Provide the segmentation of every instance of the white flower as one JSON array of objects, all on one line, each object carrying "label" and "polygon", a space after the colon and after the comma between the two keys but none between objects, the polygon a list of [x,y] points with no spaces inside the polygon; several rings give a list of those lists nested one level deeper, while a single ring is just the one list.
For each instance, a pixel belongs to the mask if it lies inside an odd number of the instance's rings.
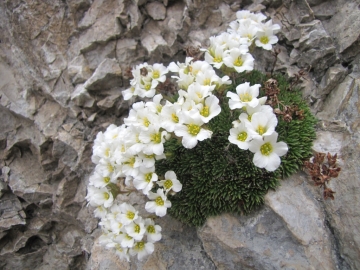
[{"label": "white flower", "polygon": [[120,222],[116,220],[111,220],[110,223],[111,231],[116,234],[119,234],[120,232],[123,228],[123,224]]},{"label": "white flower", "polygon": [[97,207],[94,211],[94,213],[95,217],[103,219],[101,218],[104,218],[106,216],[107,212],[106,208],[101,205]]},{"label": "white flower", "polygon": [[136,95],[135,92],[135,87],[133,86],[131,86],[127,89],[122,91],[122,93],[124,100],[128,100],[132,98],[132,97]]},{"label": "white flower", "polygon": [[129,250],[130,255],[135,256],[136,254],[139,261],[140,259],[140,261],[148,255],[153,253],[154,249],[154,244],[150,242],[138,241],[140,242],[135,242],[134,246]]},{"label": "white flower", "polygon": [[122,169],[121,166],[114,161],[109,159],[100,159],[98,164],[96,165],[95,170],[98,174],[104,177],[110,177],[110,178],[119,176],[117,175],[120,174]]},{"label": "white flower", "polygon": [[215,86],[216,88],[216,83],[219,79],[219,75],[218,77],[215,72],[212,68],[203,72],[199,72],[196,76],[195,81],[196,79],[196,83],[198,83],[201,85],[206,86],[210,86],[210,91],[214,90]]},{"label": "white flower", "polygon": [[112,193],[106,188],[97,188],[92,186],[88,186],[88,193],[86,197],[85,197],[89,202],[90,205],[95,207],[99,206],[103,206],[106,208],[110,207],[112,204],[114,199]]},{"label": "white flower", "polygon": [[230,130],[230,135],[228,138],[228,140],[232,143],[237,145],[240,149],[247,150],[249,147],[249,141],[251,140],[251,136],[249,136],[247,128],[246,128],[244,123],[243,122],[231,129]]},{"label": "white flower", "polygon": [[182,185],[178,179],[174,171],[167,171],[165,174],[165,180],[158,181],[157,184],[165,189],[166,193],[170,191],[171,190],[175,192],[179,192],[182,188]]},{"label": "white flower", "polygon": [[190,116],[184,114],[183,117],[184,121],[184,125],[177,127],[174,131],[176,135],[177,136],[182,137],[182,143],[185,148],[191,149],[195,147],[197,145],[198,141],[202,141],[211,137],[212,133],[210,130],[207,130],[200,127],[205,123],[201,120],[201,118],[190,117]]},{"label": "white flower", "polygon": [[251,118],[251,122],[245,122],[245,124],[248,130],[248,132],[253,138],[257,138],[260,139],[264,136],[267,136],[275,132],[275,128],[277,125],[278,121],[275,115],[276,114],[267,114],[263,112],[257,112],[253,114]]},{"label": "white flower", "polygon": [[95,170],[93,176],[92,174],[89,178],[89,185],[92,185],[98,188],[102,188],[106,186],[111,182],[112,183],[116,183],[117,181],[117,177],[114,177],[114,173],[109,176],[105,177],[101,175]]},{"label": "white flower", "polygon": [[143,107],[145,108],[140,108],[136,110],[133,110],[135,109],[130,110],[129,115],[128,117],[124,119],[125,124],[127,125],[140,126],[142,130],[146,130],[150,127],[149,126],[157,124],[159,121],[159,116],[155,113],[149,108],[147,107]]},{"label": "white flower", "polygon": [[103,219],[99,222],[99,224],[101,227],[102,231],[107,233],[110,232],[111,232],[111,221],[106,219],[107,218]]},{"label": "white flower", "polygon": [[190,85],[194,82],[195,78],[192,74],[185,74],[183,70],[180,70],[179,72],[179,76],[172,76],[172,78],[176,78],[177,80],[178,85],[180,89],[182,89],[187,90],[189,86]]},{"label": "white flower", "polygon": [[152,188],[154,184],[158,179],[158,177],[156,173],[153,171],[155,171],[155,167],[145,168],[147,167],[141,167],[140,169],[140,173],[137,175],[133,181],[133,183],[136,189],[138,190],[142,190],[143,194],[147,195]]},{"label": "white flower", "polygon": [[280,165],[281,161],[280,157],[286,154],[288,150],[287,144],[283,142],[277,142],[278,133],[274,132],[268,136],[264,136],[264,139],[255,139],[250,142],[249,150],[254,153],[253,163],[260,168],[264,168],[269,171],[275,171]]},{"label": "white flower", "polygon": [[251,87],[249,82],[244,82],[246,83],[241,84],[236,87],[236,92],[237,94],[230,92],[227,93],[227,97],[230,97],[229,104],[230,109],[233,110],[237,108],[241,108],[245,106],[256,107],[259,103],[259,99],[256,98],[259,94],[259,90],[260,84],[256,84],[252,86]]},{"label": "white flower", "polygon": [[120,207],[122,214],[119,215],[119,220],[117,220],[123,224],[123,225],[127,225],[131,223],[138,218],[138,212],[132,205],[125,203],[124,203],[120,205]]},{"label": "white flower", "polygon": [[157,193],[149,192],[148,197],[151,201],[146,203],[145,208],[149,213],[154,213],[158,216],[162,217],[166,215],[167,209],[171,207],[171,203],[167,198],[164,193],[163,189],[159,189],[158,188]]},{"label": "white flower", "polygon": [[162,237],[161,233],[162,229],[159,225],[155,225],[154,221],[152,219],[148,218],[143,222],[145,222],[146,234],[148,242],[152,242],[153,243],[159,241]]},{"label": "white flower", "polygon": [[195,82],[188,87],[188,94],[187,99],[189,99],[193,100],[196,104],[202,102],[204,99],[205,98],[210,95],[212,90],[210,86],[208,86],[202,85],[196,82]]},{"label": "white flower", "polygon": [[200,103],[199,105],[198,103],[198,108],[201,120],[205,123],[208,123],[211,119],[220,114],[221,110],[221,108],[219,104],[219,100],[215,95],[211,95],[205,99],[205,104]]},{"label": "white flower", "polygon": [[128,252],[128,248],[124,248],[120,246],[122,245],[117,244],[113,247],[115,248],[115,253],[120,259],[121,260],[125,259],[125,261],[126,259],[129,263],[130,259]]},{"label": "white flower", "polygon": [[256,46],[261,47],[266,50],[270,50],[272,49],[272,45],[277,43],[278,41],[278,39],[276,35],[274,35],[272,30],[261,30],[263,31],[258,31],[256,40],[255,41]]},{"label": "white flower", "polygon": [[121,162],[122,164],[122,171],[126,176],[130,176],[135,177],[138,175],[139,171],[139,163],[137,164],[135,164],[137,160],[136,156],[126,153],[122,155],[121,158],[118,162]]},{"label": "white flower", "polygon": [[223,61],[226,66],[232,68],[234,68],[238,73],[246,71],[249,71],[253,70],[254,64],[254,59],[251,54],[247,53],[243,55],[239,48],[235,48],[230,50],[229,54],[225,57]]},{"label": "white flower", "polygon": [[142,240],[143,237],[146,231],[145,226],[145,225],[142,218],[140,217],[139,217],[131,223],[127,225],[126,224],[125,230],[128,235],[134,238],[134,240],[138,241]]},{"label": "white flower", "polygon": [[104,234],[100,235],[99,239],[99,243],[104,246],[107,246],[108,244],[113,242],[112,239],[112,234],[110,233],[102,233]]},{"label": "white flower", "polygon": [[154,154],[158,155],[162,155],[164,151],[164,147],[163,145],[166,140],[168,134],[165,130],[161,131],[159,125],[152,125],[146,130],[141,131],[139,138],[143,143],[144,145],[142,150],[144,154],[150,155]]},{"label": "white flower", "polygon": [[254,14],[255,13],[250,12],[252,11],[246,10],[239,10],[241,11],[237,11],[236,14],[237,19],[239,20],[252,19]]},{"label": "white flower", "polygon": [[160,123],[161,127],[165,129],[169,132],[173,132],[176,126],[179,126],[183,123],[180,121],[179,114],[180,110],[181,112],[181,108],[180,104],[173,104],[169,102],[167,102],[165,106],[163,108],[161,113],[161,117],[162,121]]},{"label": "white flower", "polygon": [[124,234],[120,234],[117,238],[118,238],[117,241],[119,241],[121,246],[124,248],[131,248],[133,247],[135,242],[133,237],[132,237],[126,233],[122,233]]},{"label": "white flower", "polygon": [[241,108],[247,112],[245,112],[240,114],[239,119],[242,122],[250,122],[253,114],[257,112],[263,112],[267,114],[273,114],[273,110],[271,106],[267,105],[263,105],[265,102],[267,98],[265,95],[265,97],[259,98],[259,103],[256,107],[252,107],[248,106]]},{"label": "white flower", "polygon": [[192,57],[186,57],[185,62],[186,63],[181,63],[179,62],[176,64],[173,62],[170,63],[168,67],[168,70],[172,72],[179,72],[181,70],[185,69],[190,63],[193,59]]},{"label": "white flower", "polygon": [[166,158],[165,154],[157,155],[153,154],[149,155],[147,155],[143,153],[139,153],[138,156],[138,157],[141,162],[140,167],[144,167],[149,168],[154,167],[156,159],[157,160],[164,159]]},{"label": "white flower", "polygon": [[150,66],[149,65],[150,74],[149,74],[152,79],[161,82],[165,82],[166,78],[166,74],[168,73],[168,69],[162,64],[155,63],[154,65]]},{"label": "white flower", "polygon": [[163,98],[164,97],[160,94],[153,96],[153,101],[151,102],[146,102],[145,106],[149,108],[150,110],[156,114],[160,114],[162,110],[162,106],[163,107],[160,102]]},{"label": "white flower", "polygon": [[220,69],[223,64],[223,59],[226,55],[225,50],[223,46],[216,46],[215,48],[211,49],[209,47],[209,50],[205,52],[205,61],[214,66],[215,68]]}]

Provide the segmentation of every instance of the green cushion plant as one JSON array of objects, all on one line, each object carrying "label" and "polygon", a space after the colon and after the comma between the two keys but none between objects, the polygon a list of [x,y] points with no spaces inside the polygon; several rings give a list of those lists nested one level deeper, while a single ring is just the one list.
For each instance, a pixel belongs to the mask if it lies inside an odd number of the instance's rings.
[{"label": "green cushion plant", "polygon": [[[170,215],[189,225],[202,226],[208,217],[228,212],[243,214],[247,214],[264,203],[264,197],[269,189],[274,189],[280,185],[279,178],[287,177],[296,172],[302,167],[304,161],[312,155],[312,143],[315,138],[315,128],[316,120],[303,98],[299,89],[290,90],[289,80],[283,75],[278,74],[274,77],[277,81],[280,91],[277,97],[281,102],[278,108],[283,109],[283,104],[290,106],[297,106],[298,110],[303,112],[302,120],[295,116],[291,121],[285,121],[282,116],[278,116],[279,121],[276,130],[279,134],[279,140],[284,141],[290,149],[285,156],[281,157],[281,165],[275,172],[269,172],[255,166],[252,160],[254,154],[249,151],[240,149],[235,145],[229,143],[228,138],[230,129],[234,120],[238,119],[241,110],[235,111],[230,110],[227,102],[223,103],[221,113],[209,122],[209,128],[214,132],[211,138],[198,143],[194,149],[185,149],[179,140],[174,138],[165,143],[165,151],[167,158],[156,162],[156,171],[158,175],[164,175],[167,170],[174,170],[183,185],[182,191],[171,197],[172,206],[169,210]],[[251,85],[260,82],[263,86],[267,80],[267,76],[258,71],[252,71],[237,78],[235,86],[248,80]],[[233,83],[227,91],[235,92],[235,87]],[[266,93],[263,89],[261,96]]]}]

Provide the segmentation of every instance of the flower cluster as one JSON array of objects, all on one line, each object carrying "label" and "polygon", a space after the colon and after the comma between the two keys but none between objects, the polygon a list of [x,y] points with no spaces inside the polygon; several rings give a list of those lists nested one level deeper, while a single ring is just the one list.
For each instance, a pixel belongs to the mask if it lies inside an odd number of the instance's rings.
[{"label": "flower cluster", "polygon": [[236,13],[237,18],[238,19],[230,23],[230,28],[226,31],[217,36],[210,38],[210,47],[205,50],[205,60],[216,68],[219,69],[225,66],[233,69],[237,72],[251,71],[254,66],[254,59],[248,51],[255,45],[264,49],[268,50],[272,49],[273,44],[277,43],[278,39],[275,35],[279,30],[280,26],[272,23],[272,20],[262,23],[266,18],[262,13],[255,14],[248,11],[240,11]]},{"label": "flower cluster", "polygon": [[166,75],[168,71],[166,67],[162,64],[149,65],[145,62],[144,64],[138,65],[132,72],[133,79],[130,81],[131,87],[123,92],[124,100],[128,100],[134,96],[139,96],[143,98],[149,98],[155,96],[156,88],[160,82],[164,82],[166,79]]},{"label": "flower cluster", "polygon": [[[238,11],[237,20],[231,23],[228,31],[210,39],[210,47],[205,50],[205,61],[196,61],[188,56],[183,63],[170,63],[168,67],[158,63],[151,65],[144,63],[136,66],[132,71],[133,78],[128,89],[122,92],[125,101],[137,96],[148,100],[134,103],[122,126],[110,125],[104,133],[99,132],[94,142],[92,160],[97,165],[89,180],[87,199],[90,205],[96,207],[95,216],[102,219],[100,223],[103,233],[99,241],[108,248],[114,248],[119,256],[128,260],[130,255],[136,255],[140,260],[155,249],[153,243],[161,239],[161,227],[150,218],[142,218],[133,206],[125,203],[120,203],[116,198],[118,194],[138,190],[150,200],[145,205],[146,211],[160,217],[165,216],[172,203],[167,196],[181,191],[182,186],[174,171],[168,171],[163,175],[157,175],[155,168],[155,161],[167,158],[164,152],[164,143],[171,138],[179,138],[184,148],[192,149],[201,141],[211,138],[212,132],[208,126],[209,121],[221,113],[220,97],[225,100],[224,95],[228,96],[230,109],[242,109],[243,112],[230,131],[229,141],[243,150],[249,150],[254,153],[254,164],[269,171],[275,171],[280,165],[280,157],[287,152],[287,145],[283,142],[277,142],[277,134],[275,130],[277,119],[270,106],[264,105],[267,97],[258,98],[260,84],[251,85],[247,82],[236,86],[236,93],[226,92],[227,88],[232,82],[227,75],[219,77],[214,69],[219,69],[226,74],[240,73],[253,70],[255,60],[249,52],[256,46],[269,50],[278,41],[274,34],[280,29],[270,21],[263,23],[266,17],[262,14],[254,14],[247,11]],[[173,72],[172,78],[178,83],[178,98],[174,103],[164,97],[156,91],[166,81],[168,72]]]},{"label": "flower cluster", "polygon": [[103,233],[100,237],[99,243],[108,248],[114,248],[118,256],[123,259],[129,260],[129,255],[136,256],[140,260],[147,255],[152,253],[154,250],[154,243],[160,240],[162,236],[161,233],[161,227],[154,223],[153,219],[149,218],[143,219],[132,205],[125,203],[120,204],[116,203],[107,209],[100,207],[95,212],[96,217],[101,218],[100,226],[101,226]]},{"label": "flower cluster", "polygon": [[242,109],[243,111],[240,115],[238,120],[233,122],[233,127],[230,131],[229,141],[234,144],[235,144],[241,149],[245,150],[249,149],[254,154],[253,161],[254,165],[260,168],[264,168],[269,171],[273,171],[277,169],[281,162],[279,157],[285,155],[288,150],[286,143],[277,141],[278,134],[275,132],[275,128],[278,122],[277,118],[273,111],[272,107],[264,104],[267,98],[265,97],[258,99],[260,85],[256,84],[252,86],[248,83],[244,83],[236,86],[236,93],[228,92],[226,96],[230,98],[229,103],[230,109]]},{"label": "flower cluster", "polygon": [[[153,251],[153,243],[161,239],[161,227],[154,224],[153,220],[149,218],[144,219],[140,217],[134,207],[125,203],[121,204],[115,199],[119,193],[131,191],[131,188],[140,191],[150,199],[144,207],[147,211],[161,217],[166,215],[167,208],[171,207],[171,203],[167,198],[167,194],[178,192],[183,188],[173,171],[166,172],[163,179],[155,173],[155,160],[165,158],[163,144],[168,133],[160,128],[160,112],[158,108],[160,95],[154,97],[153,102],[144,102],[135,103],[124,125],[120,126],[110,125],[104,133],[99,132],[94,142],[92,160],[96,165],[94,172],[89,179],[88,193],[86,198],[91,206],[96,207],[95,216],[102,219],[100,223],[103,233],[100,242],[108,248],[115,248],[118,255],[122,258],[129,259],[129,255],[136,255],[140,259]],[[124,190],[119,189],[121,178],[128,189]],[[157,189],[156,193],[151,191]]]}]

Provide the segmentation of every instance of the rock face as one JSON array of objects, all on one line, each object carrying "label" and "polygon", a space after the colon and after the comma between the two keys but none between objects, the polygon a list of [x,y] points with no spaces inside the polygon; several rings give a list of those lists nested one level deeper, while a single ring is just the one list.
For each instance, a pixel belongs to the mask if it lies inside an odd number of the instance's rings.
[{"label": "rock face", "polygon": [[[359,98],[360,76],[360,1],[348,0],[205,1],[174,0],[170,1],[76,0],[66,1],[17,0],[0,2],[0,156],[0,269],[288,269],[360,269],[360,181],[360,115]],[[86,184],[94,166],[91,161],[92,144],[96,134],[112,123],[120,125],[130,105],[122,99],[121,93],[128,85],[126,70],[133,65],[143,62],[157,62],[184,61],[186,46],[207,46],[209,37],[225,30],[239,8],[263,12],[282,26],[277,47],[281,50],[275,69],[291,76],[303,69],[307,71],[300,80],[304,96],[319,120],[315,150],[339,154],[340,176],[330,182],[330,187],[336,191],[335,200],[324,200],[320,191],[303,172],[284,180],[278,190],[267,193],[265,206],[248,216],[223,215],[210,218],[202,228],[190,228],[169,217],[157,220],[163,229],[163,239],[156,244],[155,252],[144,261],[121,262],[114,253],[101,247],[98,242],[99,230],[91,208],[86,205]],[[259,68],[267,72],[273,61],[271,52],[254,52]],[[141,197],[125,198],[143,204]]]}]

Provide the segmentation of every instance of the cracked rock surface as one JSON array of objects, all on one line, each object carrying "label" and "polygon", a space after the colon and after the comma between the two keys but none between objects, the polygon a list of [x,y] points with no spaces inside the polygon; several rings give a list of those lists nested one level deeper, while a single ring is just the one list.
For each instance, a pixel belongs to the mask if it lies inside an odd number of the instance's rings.
[{"label": "cracked rock surface", "polygon": [[[181,0],[67,0],[0,0],[0,156],[0,269],[209,269],[360,269],[360,115],[359,95],[360,79],[360,0],[223,0],[219,1]],[[247,217],[228,214],[209,218],[203,227],[195,228],[184,225],[169,216],[156,221],[162,226],[163,237],[155,246],[155,252],[142,262],[133,259],[128,263],[119,260],[113,252],[100,247],[98,223],[85,199],[88,179],[94,167],[90,159],[95,135],[111,124],[120,125],[127,115],[130,104],[122,99],[121,91],[128,87],[127,68],[143,62],[167,64],[172,61],[184,61],[186,47],[207,46],[209,37],[225,30],[239,9],[263,12],[281,26],[277,47],[280,51],[275,70],[292,76],[302,69],[308,71],[301,80],[303,95],[318,118],[317,137],[313,147],[316,151],[338,153],[341,174],[330,182],[330,188],[336,191],[335,200],[323,200],[321,192],[303,172],[283,181],[278,190],[267,193],[264,206]],[[273,58],[271,52],[254,51],[257,68],[265,72],[270,71]],[[146,202],[141,196],[133,195],[122,198],[142,205]]]}]

